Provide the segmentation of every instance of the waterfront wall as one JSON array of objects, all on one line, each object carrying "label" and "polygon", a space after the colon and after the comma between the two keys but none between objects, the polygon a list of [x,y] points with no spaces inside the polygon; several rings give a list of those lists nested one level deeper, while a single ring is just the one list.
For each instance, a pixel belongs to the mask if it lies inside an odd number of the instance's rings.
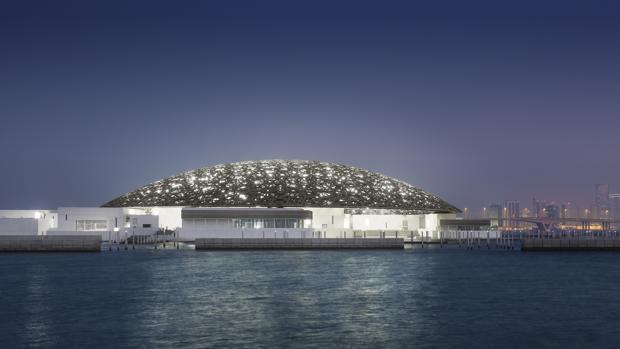
[{"label": "waterfront wall", "polygon": [[522,243],[521,249],[524,251],[620,251],[620,239],[579,239],[573,238],[551,239],[525,238]]},{"label": "waterfront wall", "polygon": [[213,238],[250,239],[268,239],[303,238],[309,238],[318,237],[318,232],[314,232],[310,229],[281,228],[259,229],[245,229],[223,228],[199,229],[181,228],[179,234],[181,241],[194,241],[202,238],[206,239]]},{"label": "waterfront wall", "polygon": [[195,241],[196,250],[242,250],[246,249],[250,250],[273,249],[404,249],[404,241],[402,238],[386,239],[378,239],[350,238],[346,239],[332,238],[264,238],[247,238],[242,239],[234,238],[202,238]]},{"label": "waterfront wall", "polygon": [[101,248],[101,236],[40,236],[12,235],[10,236],[0,236],[0,252],[100,252]]}]

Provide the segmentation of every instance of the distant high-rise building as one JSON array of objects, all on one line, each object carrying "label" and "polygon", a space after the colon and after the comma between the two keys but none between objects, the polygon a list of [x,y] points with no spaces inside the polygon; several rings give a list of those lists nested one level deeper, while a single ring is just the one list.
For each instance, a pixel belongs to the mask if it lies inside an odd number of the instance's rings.
[{"label": "distant high-rise building", "polygon": [[491,204],[486,211],[486,216],[490,221],[490,225],[493,227],[498,227],[502,226],[502,206],[498,204]]},{"label": "distant high-rise building", "polygon": [[519,201],[513,200],[504,201],[503,213],[503,217],[505,222],[504,226],[510,228],[519,228],[519,222],[511,220],[512,219],[520,218],[520,205]]},{"label": "distant high-rise building", "polygon": [[610,194],[609,197],[610,210],[611,216],[610,218],[612,218],[616,220],[620,220],[620,194]]},{"label": "distant high-rise building", "polygon": [[528,207],[524,207],[521,212],[521,217],[526,218],[532,217],[532,212]]},{"label": "distant high-rise building", "polygon": [[584,210],[580,207],[582,206],[575,205],[573,210],[574,214],[574,218],[585,218],[584,215]]},{"label": "distant high-rise building", "polygon": [[568,214],[568,209],[566,204],[562,204],[560,208],[560,218],[564,219],[568,217],[567,212]]},{"label": "distant high-rise building", "polygon": [[608,184],[595,184],[595,200],[593,210],[594,210],[593,215],[595,217],[602,218],[606,218],[609,214],[609,188]]},{"label": "distant high-rise building", "polygon": [[532,215],[537,218],[544,217],[544,213],[543,211],[546,205],[546,202],[542,200],[538,200],[535,198],[533,198],[532,209]]},{"label": "distant high-rise building", "polygon": [[549,218],[558,219],[561,217],[561,213],[560,209],[557,205],[553,204],[549,205],[547,205],[544,209],[544,211],[545,217]]},{"label": "distant high-rise building", "polygon": [[571,202],[567,202],[560,205],[559,212],[560,218],[578,218],[578,214],[574,211],[574,207],[572,206]]}]

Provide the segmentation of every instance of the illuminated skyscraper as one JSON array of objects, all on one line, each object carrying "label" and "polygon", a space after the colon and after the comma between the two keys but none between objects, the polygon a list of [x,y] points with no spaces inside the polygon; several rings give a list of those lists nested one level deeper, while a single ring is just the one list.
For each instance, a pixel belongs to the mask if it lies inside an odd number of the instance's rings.
[{"label": "illuminated skyscraper", "polygon": [[567,218],[568,208],[566,204],[562,204],[560,210],[560,218]]}]

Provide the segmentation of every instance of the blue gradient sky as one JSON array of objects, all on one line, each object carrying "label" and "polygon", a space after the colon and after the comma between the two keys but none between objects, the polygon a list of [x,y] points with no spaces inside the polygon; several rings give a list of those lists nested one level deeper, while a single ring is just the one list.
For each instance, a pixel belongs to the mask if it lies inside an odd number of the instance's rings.
[{"label": "blue gradient sky", "polygon": [[0,1],[0,143],[1,155],[0,208],[53,208],[60,205],[97,205],[146,183],[193,168],[242,160],[280,158],[325,160],[358,166],[399,178],[437,194],[456,205],[476,209],[496,200],[515,199],[529,205],[532,196],[587,205],[593,200],[594,182],[609,183],[613,191],[620,192],[620,4],[612,1],[302,1],[28,1]]}]

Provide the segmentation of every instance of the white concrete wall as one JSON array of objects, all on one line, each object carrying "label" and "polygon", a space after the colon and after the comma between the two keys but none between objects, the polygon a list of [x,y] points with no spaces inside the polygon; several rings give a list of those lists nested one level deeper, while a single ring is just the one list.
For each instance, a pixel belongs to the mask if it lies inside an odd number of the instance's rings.
[{"label": "white concrete wall", "polygon": [[418,236],[427,238],[432,239],[439,239],[440,235],[440,223],[441,219],[456,219],[456,214],[428,214],[423,216],[424,223],[424,227],[420,226],[418,229]]},{"label": "white concrete wall", "polygon": [[351,215],[345,214],[343,208],[303,208],[312,211],[313,217],[312,228],[316,230],[333,230],[337,231],[348,230],[403,230],[403,221],[407,221],[407,225],[405,230],[415,230],[422,229],[431,231],[439,229],[439,219],[448,219],[457,216],[454,214],[432,214],[424,215],[425,227],[420,227],[420,215]]},{"label": "white concrete wall", "polygon": [[[0,233],[8,234],[11,231],[16,229],[21,230],[27,230],[28,234],[31,234],[31,222],[28,220],[33,220],[37,223],[34,231],[36,235],[43,235],[50,229],[57,227],[57,215],[55,211],[47,210],[0,210],[0,219],[21,219],[25,220],[20,223],[16,221],[11,222],[7,220],[4,224],[0,224]],[[22,225],[21,227],[15,226],[18,225]],[[18,233],[18,231],[14,231],[14,233]]]},{"label": "white concrete wall", "polygon": [[40,219],[39,220],[39,234],[44,234],[51,229],[53,229],[57,228],[58,221],[57,212],[53,211],[43,211]]},{"label": "white concrete wall", "polygon": [[[180,206],[165,206],[159,207],[140,207],[120,208],[125,216],[154,216],[158,217],[157,224],[158,228],[174,230],[182,226],[181,211],[184,208]],[[154,222],[152,220],[142,219],[139,224],[150,222]],[[122,227],[125,227],[124,222]]]},{"label": "white concrete wall", "polygon": [[159,222],[158,224],[159,216],[153,215],[139,214],[141,215],[125,215],[125,218],[129,217],[129,226],[126,221],[123,227],[129,229],[151,231],[157,231],[159,228]]},{"label": "white concrete wall", "polygon": [[[77,220],[101,220],[106,221],[106,226],[105,231],[113,231],[115,228],[120,230],[127,229],[136,229],[148,231],[156,231],[159,227],[159,216],[152,214],[145,214],[144,210],[129,208],[112,208],[90,207],[62,207],[58,209],[58,226],[56,230],[63,231],[77,231]],[[143,224],[150,224],[151,228],[143,228]]]},{"label": "white concrete wall", "polygon": [[106,230],[112,230],[116,227],[121,228],[125,226],[125,216],[122,208],[111,208],[89,207],[60,207],[58,210],[58,225],[57,230],[64,231],[77,231],[76,222],[78,220],[106,220]]},{"label": "white concrete wall", "polygon": [[[418,229],[419,216],[407,215],[352,215],[353,225],[353,230],[404,230],[409,231]],[[407,223],[405,229],[403,223],[405,220]]]},{"label": "white concrete wall", "polygon": [[38,235],[38,220],[34,218],[0,218],[0,235]]},{"label": "white concrete wall", "polygon": [[345,217],[343,208],[305,208],[303,209],[312,211],[313,218],[312,219],[312,228],[315,230],[328,231],[337,230],[341,230],[345,229]]},{"label": "white concrete wall", "polygon": [[0,210],[0,218],[36,218],[43,212],[50,212],[52,211],[40,210]]},{"label": "white concrete wall", "polygon": [[159,227],[163,229],[167,228],[171,230],[174,230],[182,227],[181,211],[183,207],[155,207],[153,214],[157,214],[159,217]]}]

